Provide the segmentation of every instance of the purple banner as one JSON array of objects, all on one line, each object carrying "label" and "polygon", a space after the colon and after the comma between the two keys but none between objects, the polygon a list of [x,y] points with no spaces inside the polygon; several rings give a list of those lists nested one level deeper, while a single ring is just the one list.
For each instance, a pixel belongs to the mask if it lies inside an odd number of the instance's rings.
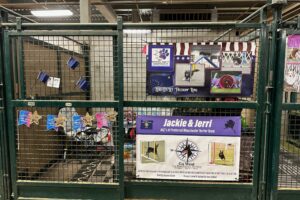
[{"label": "purple banner", "polygon": [[241,117],[220,117],[198,116],[138,116],[136,128],[137,128],[137,134],[160,135],[188,135],[211,136],[241,136]]},{"label": "purple banner", "polygon": [[290,35],[292,36],[288,36],[288,48],[300,48],[300,35]]}]

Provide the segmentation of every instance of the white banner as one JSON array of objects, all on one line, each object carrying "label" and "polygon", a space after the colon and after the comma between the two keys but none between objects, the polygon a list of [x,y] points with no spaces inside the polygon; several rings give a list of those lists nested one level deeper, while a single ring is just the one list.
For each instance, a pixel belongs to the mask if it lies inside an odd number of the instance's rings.
[{"label": "white banner", "polygon": [[192,136],[170,135],[147,135],[137,134],[137,168],[136,173],[137,178],[162,179],[202,180],[238,181],[239,173],[240,138],[241,137],[225,137],[217,136],[213,137],[207,136]]}]

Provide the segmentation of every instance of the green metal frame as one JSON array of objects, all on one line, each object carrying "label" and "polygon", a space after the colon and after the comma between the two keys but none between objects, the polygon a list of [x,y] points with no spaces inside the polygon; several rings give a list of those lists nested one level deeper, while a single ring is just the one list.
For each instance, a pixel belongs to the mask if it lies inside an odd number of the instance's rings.
[{"label": "green metal frame", "polygon": [[[201,197],[205,199],[243,199],[248,200],[261,199],[265,199],[266,187],[268,174],[265,170],[266,162],[268,158],[266,154],[269,139],[268,137],[270,124],[266,124],[270,119],[270,97],[272,93],[267,86],[269,86],[268,70],[264,70],[268,67],[268,52],[264,50],[268,48],[268,28],[266,20],[267,7],[261,11],[261,23],[173,23],[163,24],[159,23],[147,24],[140,24],[123,23],[121,19],[118,19],[118,23],[92,24],[38,24],[26,23],[20,24],[21,31],[9,30],[11,31],[5,31],[4,38],[6,69],[11,69],[11,59],[10,38],[13,37],[47,35],[58,36],[78,35],[105,36],[113,36],[114,54],[113,65],[115,79],[114,86],[114,101],[107,101],[103,102],[86,100],[82,101],[40,100],[13,99],[14,89],[10,78],[5,79],[6,90],[7,122],[13,122],[15,118],[13,111],[15,107],[29,106],[44,107],[61,107],[66,105],[66,103],[71,103],[75,107],[113,107],[118,111],[119,149],[120,154],[118,158],[119,166],[118,184],[77,184],[44,182],[22,181],[17,181],[16,174],[16,154],[14,128],[14,123],[7,123],[7,134],[9,137],[9,146],[12,188],[14,198],[22,197],[27,198],[31,197],[44,198],[48,197],[78,199],[82,198],[95,199],[151,198],[190,199],[197,199]],[[257,101],[251,102],[164,102],[124,101],[123,86],[124,82],[123,71],[123,29],[139,29],[151,28],[149,29],[161,28],[175,29],[182,28],[226,28],[230,29],[239,28],[258,28],[261,30],[260,35],[260,49],[257,97]],[[158,181],[147,182],[139,181],[124,181],[123,145],[124,141],[123,112],[123,107],[182,107],[205,108],[239,108],[252,109],[256,110],[256,120],[253,175],[253,182],[248,184],[233,183],[219,184]],[[16,24],[12,23],[4,23],[3,25],[10,28],[15,28]],[[12,77],[10,70],[5,70],[5,77]],[[40,30],[65,30],[47,32]],[[272,123],[278,122],[278,117],[273,119]],[[264,96],[266,87],[268,96]],[[101,30],[109,30],[102,33]],[[79,30],[89,30],[84,32]],[[275,106],[272,111],[276,111]],[[280,89],[279,85],[275,86]]]}]

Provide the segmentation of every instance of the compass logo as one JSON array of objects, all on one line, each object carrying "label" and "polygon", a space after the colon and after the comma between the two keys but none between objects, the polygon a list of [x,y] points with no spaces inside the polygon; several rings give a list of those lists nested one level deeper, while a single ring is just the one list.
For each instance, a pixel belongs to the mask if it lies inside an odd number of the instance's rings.
[{"label": "compass logo", "polygon": [[183,161],[187,164],[192,161],[196,159],[198,155],[199,151],[200,152],[197,146],[194,142],[191,141],[187,138],[186,140],[179,143],[175,151],[177,155],[178,158]]}]

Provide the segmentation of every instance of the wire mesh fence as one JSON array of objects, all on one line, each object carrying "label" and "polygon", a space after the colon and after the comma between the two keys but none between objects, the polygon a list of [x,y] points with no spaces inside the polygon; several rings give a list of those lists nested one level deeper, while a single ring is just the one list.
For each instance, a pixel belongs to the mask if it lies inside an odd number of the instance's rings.
[{"label": "wire mesh fence", "polygon": [[[235,95],[240,97],[230,100],[238,101],[255,101],[256,97],[259,61],[259,32],[254,29],[237,29],[233,31],[219,40],[215,41],[219,35],[227,30],[218,28],[212,29],[181,29],[156,29],[142,30],[144,34],[134,33],[129,33],[124,35],[123,53],[124,61],[124,99],[130,101],[134,100],[145,101],[202,101],[229,100],[227,97],[234,96],[231,94],[215,94],[211,95],[211,91],[208,90],[210,84],[207,79],[204,83],[197,82],[196,78],[190,78],[189,81],[181,81],[185,77],[176,76],[181,69],[189,70],[188,66],[183,65],[178,59],[184,59],[185,56],[197,57],[203,53],[208,55],[212,61],[214,54],[220,58],[217,62],[219,62],[220,66],[205,66],[205,76],[212,76],[213,71],[222,68],[223,71],[233,70],[225,67],[225,63],[234,57],[242,57],[244,51],[244,60],[247,64],[244,65],[245,69],[237,68],[232,71],[242,71],[244,80],[241,81],[244,86],[254,81],[253,86],[247,87],[247,91],[242,91]],[[194,95],[173,95],[174,93],[166,95],[158,92],[155,95],[151,89],[156,85],[163,87],[162,84],[156,83],[158,78],[153,73],[149,73],[149,60],[151,56],[149,52],[150,45],[170,45],[174,47],[175,61],[175,67],[176,75],[171,73],[170,78],[174,80],[176,86],[188,87],[202,84],[205,87],[198,89],[204,91]],[[221,55],[204,48],[217,48],[222,49]],[[195,73],[190,75],[195,77],[200,75],[196,68]],[[188,96],[190,98],[183,98]]]},{"label": "wire mesh fence", "polygon": [[[75,101],[111,101],[118,100],[118,47],[114,36],[19,36],[11,38],[12,51],[11,58],[13,77],[14,99],[27,100],[48,100],[52,107],[17,107],[14,114],[17,124],[15,128],[17,155],[17,166],[18,180],[31,180],[69,182],[97,182],[114,183],[119,181],[119,140],[118,135],[122,130],[118,129],[120,123],[124,123],[125,132],[124,159],[126,180],[146,180],[136,178],[136,145],[135,141],[136,129],[136,116],[141,115],[166,116],[240,116],[244,121],[241,135],[240,166],[238,183],[252,183],[254,167],[254,144],[256,128],[256,111],[248,109],[218,108],[198,108],[180,108],[142,107],[130,107],[124,108],[124,121],[114,121],[109,123],[109,127],[99,128],[96,116],[100,113],[110,113],[114,108],[74,108],[70,107],[64,108],[52,105],[52,100]],[[257,98],[257,92],[259,61],[259,32],[254,29],[237,29],[217,42],[213,41],[226,30],[217,28],[213,29],[153,29],[144,35],[124,33],[123,52],[124,64],[124,101],[200,101],[244,101],[255,102]],[[207,86],[203,95],[157,95],[151,93],[151,78],[147,67],[150,55],[148,50],[153,45],[162,45],[164,44],[172,46],[175,56],[192,56],[195,46],[201,50],[207,46],[219,49],[221,53],[215,56],[213,52],[208,52],[211,59],[216,59],[219,65],[211,64],[205,72],[205,76],[212,77],[213,70],[230,71],[238,71],[240,79],[235,81],[238,91],[234,94],[210,94],[210,88],[211,82],[206,81],[200,84]],[[73,131],[75,113],[83,118],[87,115],[94,117],[89,127],[77,131]],[[20,116],[25,113],[37,117],[41,116],[37,123],[34,122],[19,124]],[[243,69],[226,69],[225,63],[234,60],[237,56],[238,65],[245,61]],[[65,117],[61,126],[48,127],[51,120],[60,120]],[[102,135],[108,132],[112,134],[110,141],[102,142]],[[246,86],[246,91],[242,91],[241,85]],[[190,70],[190,82],[193,74]],[[190,83],[183,86],[194,86]]]},{"label": "wire mesh fence", "polygon": [[195,108],[176,108],[148,107],[127,107],[124,111],[124,120],[125,134],[124,153],[125,175],[125,180],[134,181],[147,181],[147,179],[136,178],[136,157],[140,155],[136,155],[136,134],[136,118],[138,115],[157,116],[216,116],[242,116],[245,122],[242,128],[241,137],[241,142],[239,170],[239,178],[238,182],[245,183],[251,183],[253,179],[253,174],[254,166],[253,168],[255,131],[256,124],[255,119],[255,110],[247,109],[227,109]]},{"label": "wire mesh fence", "polygon": [[12,39],[13,48],[18,49],[12,55],[15,78],[15,98],[19,99],[68,100],[100,100],[105,101],[114,100],[114,68],[117,64],[117,58],[112,36],[72,36],[68,37],[56,36],[33,36],[29,37],[21,36]]},{"label": "wire mesh fence", "polygon": [[279,166],[278,183],[278,187],[281,188],[300,189],[300,115],[299,110],[291,110],[287,111],[283,111],[282,114],[281,132],[280,145]]},{"label": "wire mesh fence", "polygon": [[[39,107],[24,107],[20,108],[16,108],[16,116],[18,116],[18,126],[16,127],[17,171],[19,180],[34,180],[45,181],[68,182],[90,182],[94,183],[98,182],[113,183],[118,182],[118,177],[119,173],[118,164],[119,154],[118,150],[119,146],[118,137],[118,123],[116,119],[97,121],[96,117],[102,116],[115,110],[111,108],[76,108],[71,107],[63,108]],[[82,131],[76,131],[76,124],[79,125],[75,118],[77,116],[83,118],[85,128],[80,128]],[[32,124],[25,121],[22,121],[25,112],[30,112],[32,116]]]}]

